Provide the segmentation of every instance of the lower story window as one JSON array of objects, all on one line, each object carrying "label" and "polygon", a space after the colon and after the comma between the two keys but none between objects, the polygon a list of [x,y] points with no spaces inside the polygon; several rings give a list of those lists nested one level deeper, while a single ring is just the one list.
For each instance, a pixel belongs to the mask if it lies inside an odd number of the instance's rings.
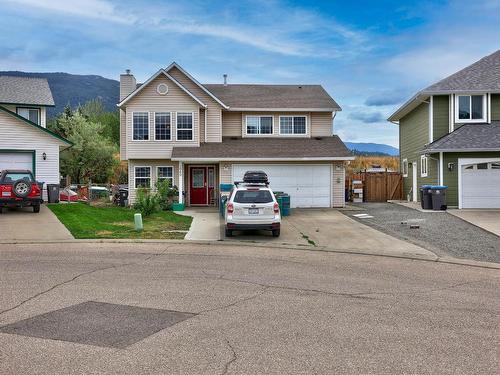
[{"label": "lower story window", "polygon": [[135,167],[134,173],[135,181],[135,188],[150,188],[151,186],[151,167]]},{"label": "lower story window", "polygon": [[171,188],[173,185],[173,167],[169,166],[164,166],[162,167],[158,167],[157,170],[157,181],[161,181],[168,180]]},{"label": "lower story window", "polygon": [[193,140],[193,114],[191,113],[177,112],[177,140]]},{"label": "lower story window", "polygon": [[422,155],[421,158],[421,165],[420,163],[421,171],[421,177],[427,177],[428,175],[428,157]]},{"label": "lower story window", "polygon": [[408,161],[407,159],[403,159],[402,162],[402,166],[401,166],[403,177],[407,177],[408,175]]}]

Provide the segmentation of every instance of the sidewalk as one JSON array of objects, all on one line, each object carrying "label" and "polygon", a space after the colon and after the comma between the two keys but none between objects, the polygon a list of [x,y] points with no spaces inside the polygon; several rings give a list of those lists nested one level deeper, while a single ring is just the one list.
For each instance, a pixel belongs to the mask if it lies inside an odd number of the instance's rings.
[{"label": "sidewalk", "polygon": [[183,211],[176,211],[177,214],[187,216],[191,216],[193,219],[189,232],[185,235],[185,240],[201,240],[216,241],[220,240],[220,223],[219,212],[213,208],[190,208]]}]

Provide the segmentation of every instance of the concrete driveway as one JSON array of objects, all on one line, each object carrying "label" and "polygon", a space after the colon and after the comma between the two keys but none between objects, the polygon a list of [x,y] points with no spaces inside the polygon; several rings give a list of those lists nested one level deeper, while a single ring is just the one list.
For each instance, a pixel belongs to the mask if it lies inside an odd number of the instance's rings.
[{"label": "concrete driveway", "polygon": [[32,208],[28,207],[20,209],[8,209],[4,208],[3,212],[0,216],[0,241],[31,240],[67,240],[73,239],[72,235],[50,210],[42,203],[40,213],[33,213]]},{"label": "concrete driveway", "polygon": [[311,251],[219,245],[185,244],[68,243],[61,245],[1,245],[0,250],[0,374],[356,374],[492,374],[498,372],[498,323],[500,275],[498,270],[393,258]]},{"label": "concrete driveway", "polygon": [[454,209],[452,210],[448,210],[447,212],[485,230],[500,236],[500,210],[482,210],[464,209],[460,210]]},{"label": "concrete driveway", "polygon": [[358,222],[348,217],[335,209],[294,209],[291,216],[283,217],[280,238],[274,238],[269,232],[261,231],[235,232],[235,236],[230,238],[224,237],[224,240],[260,243],[299,245],[312,248],[323,248],[341,250],[368,252],[391,255],[413,255],[425,257],[431,257],[436,255],[430,251],[405,241],[397,239]]}]

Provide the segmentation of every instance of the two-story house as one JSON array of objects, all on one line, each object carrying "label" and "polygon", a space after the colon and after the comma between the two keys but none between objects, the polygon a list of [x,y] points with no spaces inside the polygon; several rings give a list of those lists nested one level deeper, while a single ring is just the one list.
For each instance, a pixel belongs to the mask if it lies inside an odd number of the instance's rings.
[{"label": "two-story house", "polygon": [[405,195],[416,202],[419,198],[418,192],[421,185],[428,184],[448,185],[447,202],[449,207],[470,208],[500,208],[500,50],[419,92],[390,116],[389,121],[399,124],[401,168],[403,175]]},{"label": "two-story house", "polygon": [[201,84],[175,62],[165,69],[161,69],[139,86],[130,71],[120,76],[120,128],[121,158],[129,162],[129,201],[134,202],[138,187],[152,188],[158,179],[168,179],[179,188],[179,201],[189,206],[216,206],[219,184],[241,180],[246,170],[264,170],[269,176],[272,189],[290,193],[292,207],[344,207],[345,162],[354,159],[339,137],[333,134],[333,117],[341,108],[320,85],[280,85],[228,84],[224,76],[224,84]]},{"label": "two-story house", "polygon": [[[55,105],[47,80],[43,78],[15,77],[11,76],[0,76],[0,170],[7,169],[22,169],[32,171],[36,179],[47,184],[58,184],[60,179],[59,162],[59,155],[60,151],[71,146],[71,142],[46,129],[46,108]],[[46,190],[44,190],[44,199],[46,199]]]}]

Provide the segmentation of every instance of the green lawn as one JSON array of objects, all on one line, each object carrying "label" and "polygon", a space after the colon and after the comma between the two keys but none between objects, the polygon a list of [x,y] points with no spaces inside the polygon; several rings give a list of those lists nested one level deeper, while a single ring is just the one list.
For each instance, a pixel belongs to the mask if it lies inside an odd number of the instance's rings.
[{"label": "green lawn", "polygon": [[49,208],[77,239],[108,238],[127,239],[125,238],[159,239],[183,239],[186,233],[170,232],[173,230],[189,230],[192,219],[191,217],[178,215],[170,211],[163,211],[152,215],[143,219],[144,230],[141,232],[134,231],[134,215],[136,211],[128,208],[118,207],[93,207],[83,203],[76,203],[72,204],[48,204]]}]

